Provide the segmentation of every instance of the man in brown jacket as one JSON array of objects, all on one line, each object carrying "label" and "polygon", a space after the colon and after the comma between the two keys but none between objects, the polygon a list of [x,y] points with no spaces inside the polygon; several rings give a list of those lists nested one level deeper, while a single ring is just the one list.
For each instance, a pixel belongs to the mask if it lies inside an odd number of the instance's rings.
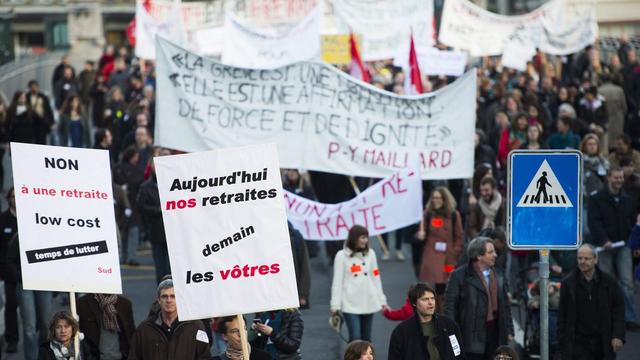
[{"label": "man in brown jacket", "polygon": [[172,280],[168,279],[161,282],[158,286],[157,294],[160,311],[143,321],[136,330],[131,341],[131,347],[128,360],[202,360],[209,359],[210,342],[201,321],[178,321],[174,289]]}]

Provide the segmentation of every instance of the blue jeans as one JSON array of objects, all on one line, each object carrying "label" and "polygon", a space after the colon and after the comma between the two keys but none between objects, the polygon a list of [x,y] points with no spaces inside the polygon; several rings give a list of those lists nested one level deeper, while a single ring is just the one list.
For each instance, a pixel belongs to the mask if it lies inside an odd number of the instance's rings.
[{"label": "blue jeans", "polygon": [[17,287],[17,292],[20,312],[23,324],[23,330],[24,360],[37,360],[38,354],[39,344],[47,340],[48,330],[48,322],[51,316],[52,306],[52,293],[48,291],[44,291],[24,290],[20,281]]},{"label": "blue jeans", "polygon": [[598,254],[598,263],[601,270],[611,275],[617,279],[623,291],[625,303],[625,321],[636,321],[636,313],[634,307],[634,293],[633,270],[631,250],[627,245],[619,248],[603,251]]},{"label": "blue jeans", "polygon": [[156,278],[156,282],[159,283],[161,279],[164,275],[171,274],[170,264],[169,259],[167,247],[166,243],[152,243],[152,254],[155,266]]},{"label": "blue jeans", "polygon": [[371,337],[373,314],[359,314],[343,313],[344,318],[348,329],[349,335],[349,342],[356,340],[363,340],[371,342]]}]

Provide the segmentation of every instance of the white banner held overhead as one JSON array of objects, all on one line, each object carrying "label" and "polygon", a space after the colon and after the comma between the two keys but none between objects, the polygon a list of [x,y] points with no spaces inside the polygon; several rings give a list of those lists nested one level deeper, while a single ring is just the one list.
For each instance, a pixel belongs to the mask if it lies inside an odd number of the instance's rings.
[{"label": "white banner held overhead", "polygon": [[276,145],[269,144],[154,158],[159,192],[179,315],[181,321],[297,307],[299,303],[291,248],[284,206]]},{"label": "white banner held overhead", "polygon": [[122,293],[118,251],[109,158],[108,151],[15,143],[11,143],[12,163],[15,191],[23,288],[34,290],[62,291],[96,293]]},{"label": "white banner held overhead", "polygon": [[165,20],[159,21],[153,18],[145,8],[142,1],[138,1],[136,7],[136,25],[135,34],[136,38],[135,55],[143,59],[156,59],[155,36],[161,36],[179,44],[186,44],[186,35],[182,20],[182,16],[175,16],[175,14],[181,14],[181,0],[174,0],[173,3],[171,13]]},{"label": "white banner held overhead", "polygon": [[534,49],[538,48],[547,53],[555,55],[565,55],[574,53],[593,43],[597,36],[598,28],[595,13],[595,2],[567,3],[563,0],[553,0],[533,11],[524,15],[512,16],[497,15],[481,8],[467,0],[446,0],[444,6],[439,37],[440,42],[457,49],[469,51],[472,56],[484,56],[501,55],[509,42],[516,41],[521,43],[520,48],[525,45]]},{"label": "white banner held overhead", "polygon": [[413,97],[402,97],[385,92],[356,80],[328,65],[304,62],[272,70],[244,69],[226,66],[183,49],[162,39],[158,39],[157,79],[158,93],[155,143],[164,147],[191,152],[271,141],[276,142],[280,149],[280,162],[283,167],[309,169],[336,173],[380,178],[406,167],[418,156],[423,179],[443,179],[471,177],[473,172],[476,80],[475,70],[470,71],[450,85],[436,92]]},{"label": "white banner held overhead", "polygon": [[[434,47],[423,49],[416,49],[421,74],[425,75],[460,76],[464,74],[467,61],[467,55],[465,52],[452,50],[440,50]],[[409,55],[409,44],[402,46],[398,52],[394,59],[394,65],[405,69],[409,67],[408,63]]]},{"label": "white banner held overhead", "polygon": [[249,27],[238,18],[230,13],[226,15],[224,35],[224,46],[222,50],[222,60],[224,64],[248,68],[270,69],[301,61],[319,59],[321,46],[320,29],[320,12],[317,7],[304,20],[284,33],[279,34],[274,31],[263,31]]},{"label": "white banner held overhead", "polygon": [[374,236],[396,230],[420,222],[422,215],[422,184],[419,173],[412,169],[404,169],[380,181],[367,189],[353,199],[337,204],[324,204],[307,199],[289,192],[284,194],[287,217],[294,227],[301,232],[305,239],[316,240],[347,240],[349,229],[354,225],[360,225],[367,228],[370,236]]},{"label": "white banner held overhead", "polygon": [[433,0],[409,0],[387,1],[353,0],[322,0],[330,2],[323,7],[330,10],[323,13],[326,18],[334,15],[335,19],[324,19],[323,24],[331,24],[336,29],[323,28],[323,33],[327,34],[346,33],[357,33],[362,35],[362,54],[363,60],[368,61],[394,58],[397,53],[398,47],[406,42],[407,48],[412,32],[416,49],[425,49],[434,45],[434,21]]}]

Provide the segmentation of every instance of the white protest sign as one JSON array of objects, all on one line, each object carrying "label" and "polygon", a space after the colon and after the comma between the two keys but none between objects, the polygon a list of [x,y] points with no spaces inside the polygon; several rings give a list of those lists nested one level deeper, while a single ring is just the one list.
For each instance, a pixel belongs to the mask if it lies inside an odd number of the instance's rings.
[{"label": "white protest sign", "polygon": [[288,219],[296,229],[300,231],[305,239],[316,240],[343,240],[347,238],[349,230],[353,225],[360,225],[367,228],[370,236],[374,236],[396,230],[418,222],[422,219],[422,183],[418,172],[411,169],[404,169],[382,180],[370,187],[353,199],[337,204],[324,204],[307,199],[286,191],[284,195]]},{"label": "white protest sign", "polygon": [[280,34],[275,31],[263,31],[249,27],[229,12],[226,17],[224,36],[224,45],[222,51],[222,63],[239,67],[269,69],[278,67],[305,60],[319,59],[321,46],[320,29],[320,12],[317,7],[301,22],[284,33]]},{"label": "white protest sign", "polygon": [[348,75],[326,64],[303,62],[272,70],[258,70],[229,67],[181,48],[162,39],[158,39],[156,125],[155,139],[158,146],[192,152],[272,141],[278,143],[281,166],[289,168],[301,168],[336,173],[381,178],[409,165],[417,157],[422,167],[420,171],[423,179],[443,179],[472,177],[473,170],[476,82],[475,70],[470,71],[450,85],[433,93],[410,97],[400,97],[355,80]]},{"label": "white protest sign", "polygon": [[[450,50],[440,50],[434,47],[416,49],[421,74],[428,75],[460,76],[464,73],[467,61],[467,53],[460,51]],[[409,43],[400,47],[398,53],[394,58],[394,65],[407,69],[409,66]]]},{"label": "white protest sign", "polygon": [[508,42],[517,41],[521,43],[520,47],[525,45],[540,49],[544,52],[555,55],[565,55],[576,52],[593,43],[597,36],[598,28],[595,13],[595,2],[572,2],[568,4],[563,0],[553,0],[533,11],[523,15],[513,16],[497,15],[481,8],[467,0],[446,0],[444,5],[439,37],[440,42],[457,49],[469,51],[472,56],[484,56],[499,55],[503,53]]},{"label": "white protest sign", "polygon": [[[182,17],[173,15],[167,16],[165,20],[159,21],[153,18],[150,13],[146,10],[141,1],[138,1],[136,8],[136,25],[135,34],[136,38],[135,53],[136,56],[144,59],[156,59],[155,36],[161,36],[181,44],[186,44],[186,33],[182,21]],[[181,14],[181,0],[174,0],[171,12],[173,14]]]},{"label": "white protest sign", "polygon": [[17,211],[22,278],[24,289],[96,293],[122,293],[111,178],[109,155],[107,151],[15,143],[11,143],[12,163]]},{"label": "white protest sign", "polygon": [[155,166],[177,303],[180,321],[298,307],[299,303],[291,248],[285,212],[276,146],[267,144],[155,158]]},{"label": "white protest sign", "polygon": [[348,0],[326,0],[330,4],[323,6],[325,18],[332,15],[327,9],[334,12],[335,20],[325,19],[322,24],[330,24],[336,28],[332,29],[323,28],[323,34],[347,33],[354,32],[362,35],[362,58],[366,61],[390,59],[396,56],[398,47],[406,43],[408,47],[412,32],[416,49],[425,49],[434,45],[434,33],[433,0],[396,0],[392,1]]}]

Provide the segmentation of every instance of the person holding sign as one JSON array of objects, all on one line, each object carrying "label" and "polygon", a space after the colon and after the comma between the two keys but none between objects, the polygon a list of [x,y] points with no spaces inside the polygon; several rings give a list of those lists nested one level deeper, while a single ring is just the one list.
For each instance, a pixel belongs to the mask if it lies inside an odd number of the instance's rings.
[{"label": "person holding sign", "polygon": [[160,311],[152,315],[140,324],[136,330],[131,341],[128,360],[202,360],[209,359],[209,353],[210,345],[208,337],[201,321],[179,321],[178,317],[174,287],[171,278],[163,281],[158,285],[157,294]]},{"label": "person holding sign", "polygon": [[300,346],[303,335],[304,324],[300,312],[296,309],[285,309],[260,313],[254,318],[252,328],[253,335],[257,335],[252,339],[252,344],[269,352],[273,359],[286,360],[297,360],[301,359],[300,352]]},{"label": "person holding sign", "polygon": [[223,339],[226,343],[226,351],[219,356],[213,357],[213,360],[272,360],[270,354],[263,350],[256,348],[252,348],[248,343],[249,355],[249,359],[244,359],[242,351],[241,335],[239,331],[246,331],[246,328],[241,330],[239,318],[236,316],[221,317],[218,323],[218,333],[222,334]]},{"label": "person holding sign", "polygon": [[77,320],[67,311],[59,311],[54,315],[50,321],[48,329],[48,335],[49,341],[41,345],[39,351],[38,360],[69,360],[73,359],[90,360],[96,359],[90,352],[84,342],[81,342],[79,357],[76,357],[74,346],[74,339],[79,330],[79,325]]},{"label": "person holding sign", "polygon": [[388,309],[386,297],[383,291],[375,252],[369,248],[368,230],[364,227],[359,225],[354,225],[350,230],[343,249],[335,255],[330,307],[332,315],[342,310],[349,333],[349,342],[356,340],[371,341],[371,334],[373,315],[377,311]]}]

